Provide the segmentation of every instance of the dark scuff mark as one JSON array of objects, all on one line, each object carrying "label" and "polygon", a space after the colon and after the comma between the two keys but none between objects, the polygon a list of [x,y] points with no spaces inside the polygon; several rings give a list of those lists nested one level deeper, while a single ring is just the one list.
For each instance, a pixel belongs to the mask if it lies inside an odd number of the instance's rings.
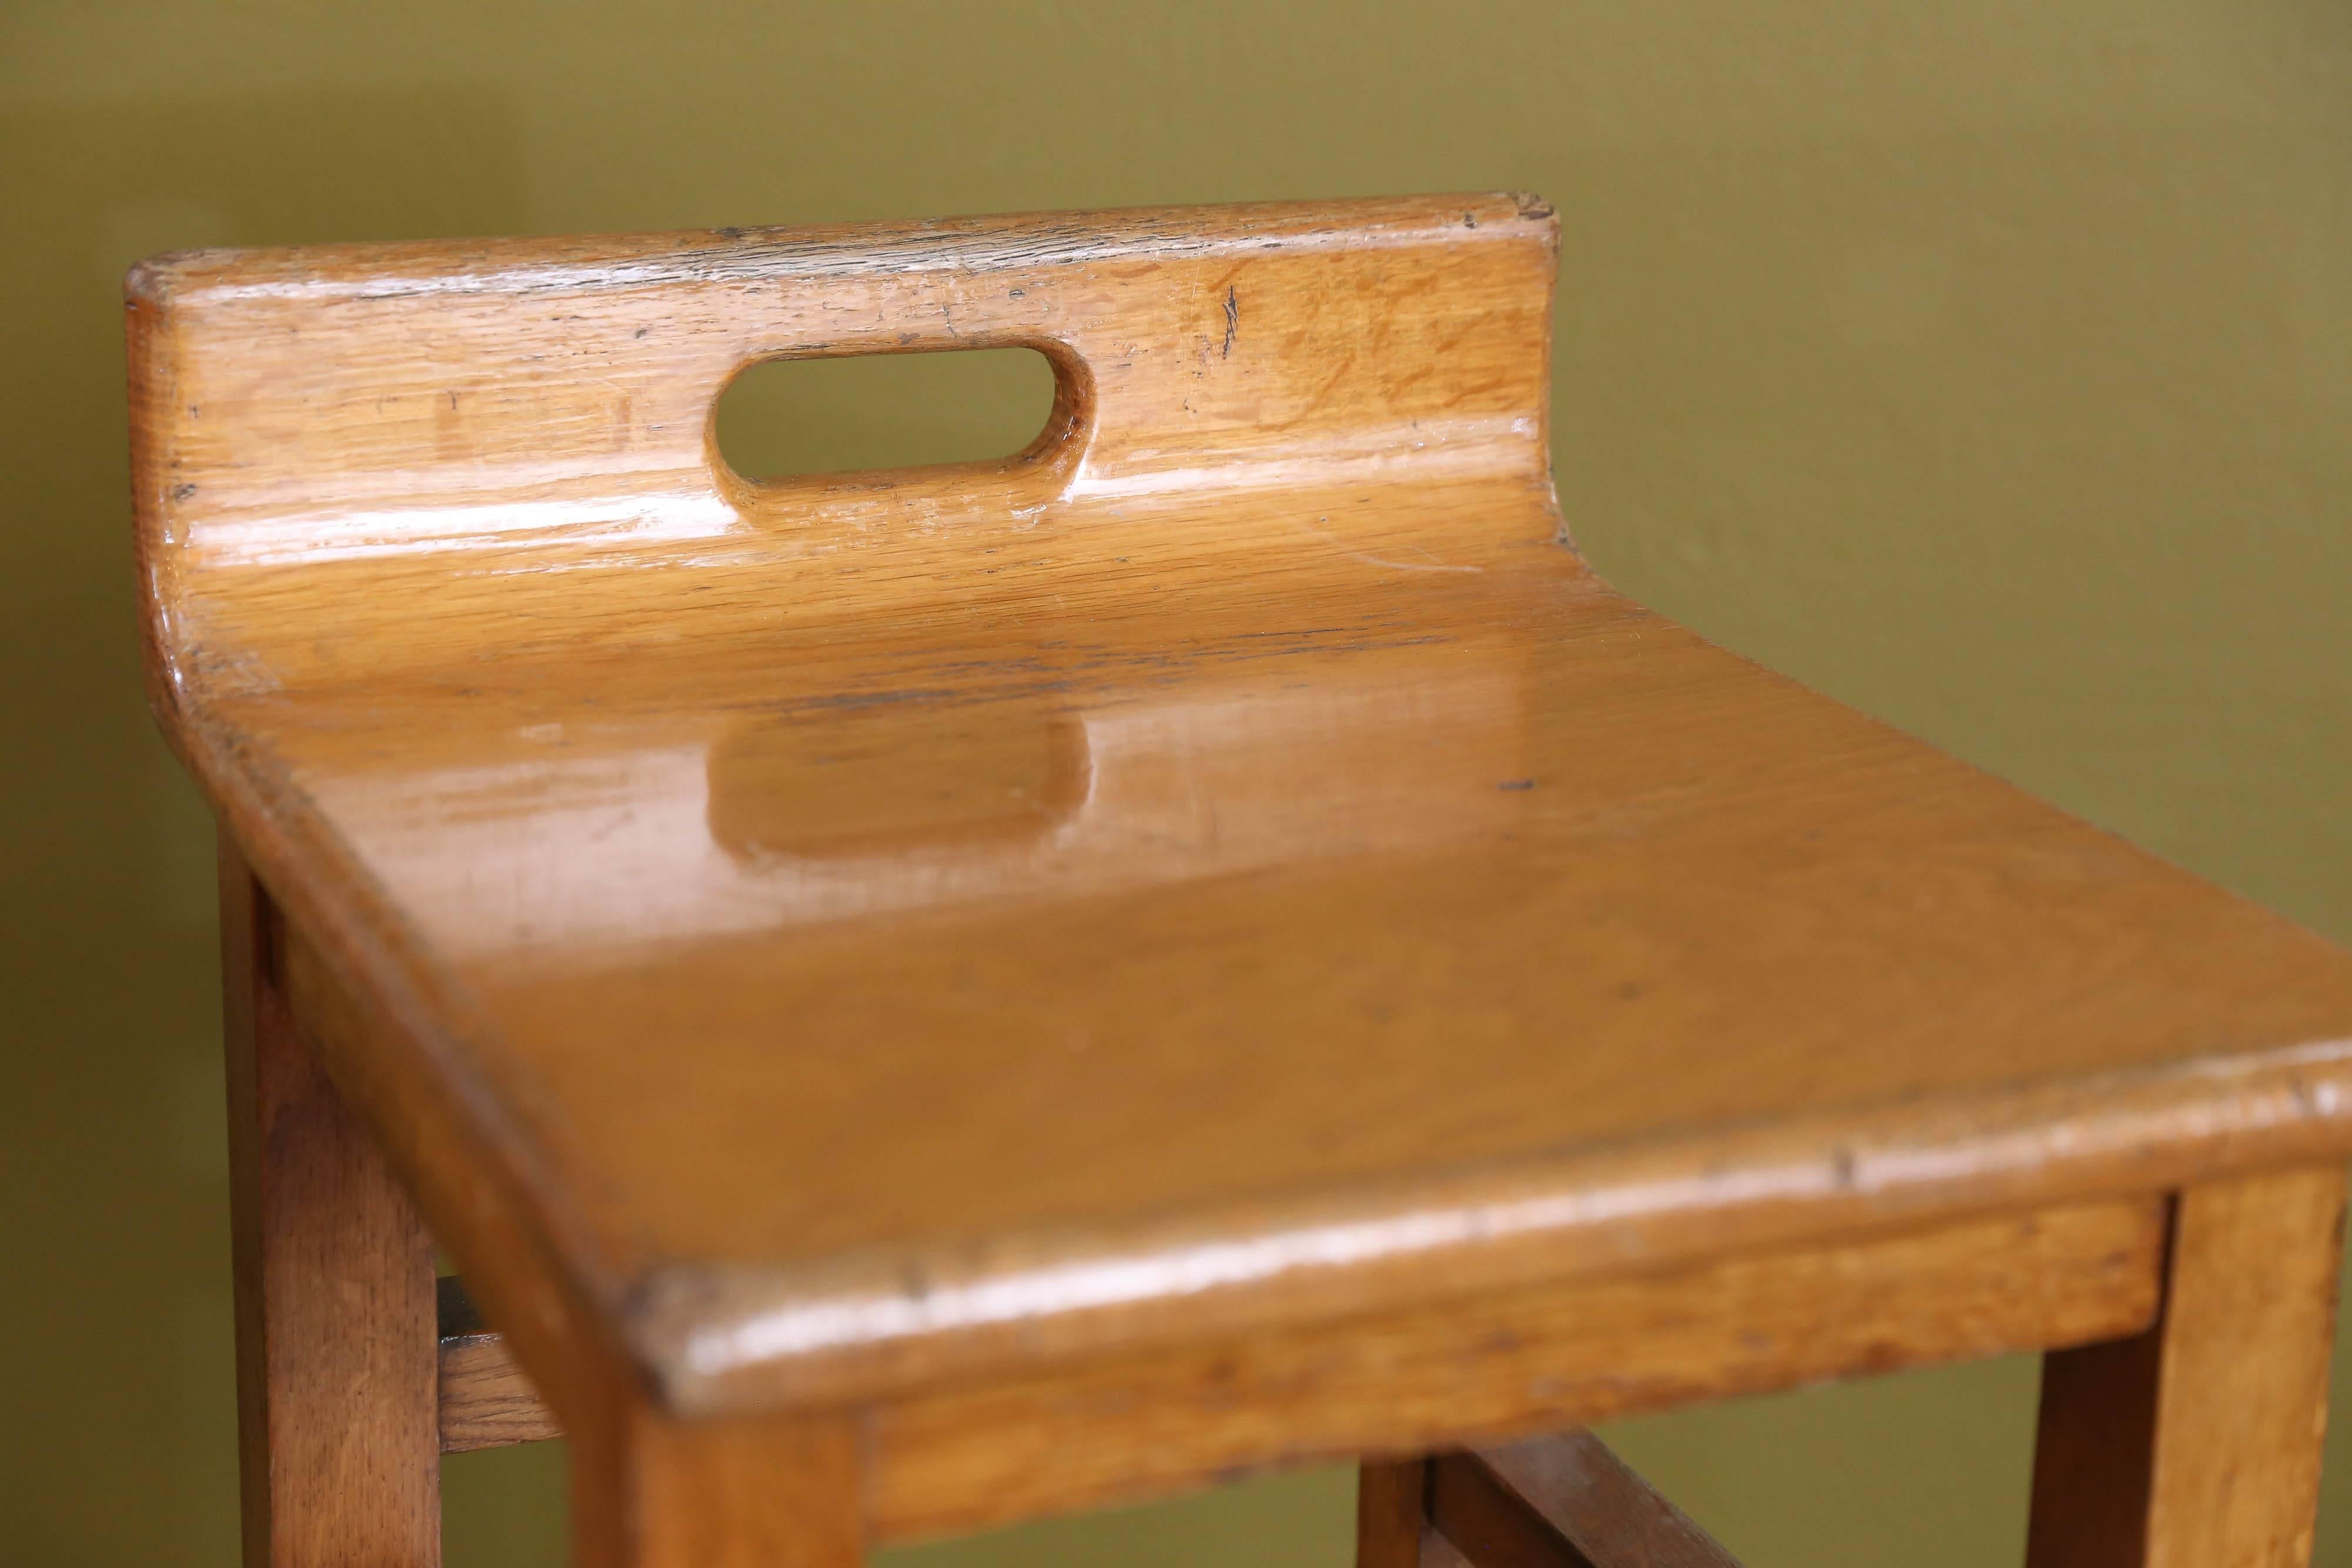
[{"label": "dark scuff mark", "polygon": [[1224,303],[1225,329],[1220,357],[1228,359],[1237,336],[1239,313],[1235,287],[1229,285]]},{"label": "dark scuff mark", "polygon": [[174,501],[184,502],[193,497],[197,492],[197,486],[192,483],[184,483],[173,488],[172,497]]},{"label": "dark scuff mark", "polygon": [[1535,786],[1535,780],[1530,778],[1502,781],[1496,786],[1499,789],[1509,791],[1521,791],[1531,790]]}]

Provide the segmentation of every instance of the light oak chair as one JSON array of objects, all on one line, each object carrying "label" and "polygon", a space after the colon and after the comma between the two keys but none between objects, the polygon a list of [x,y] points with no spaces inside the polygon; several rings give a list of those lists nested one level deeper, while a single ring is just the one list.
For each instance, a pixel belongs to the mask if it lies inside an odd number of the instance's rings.
[{"label": "light oak chair", "polygon": [[[1575,1428],[1631,1412],[1960,1358],[2046,1350],[2032,1564],[2300,1564],[2310,1548],[2352,1100],[2352,959],[2298,928],[1654,616],[1599,581],[1565,538],[1547,462],[1554,214],[1531,198],[1488,195],[631,237],[195,253],[148,262],[128,282],[138,534],[154,705],[222,822],[247,1563],[434,1563],[441,1452],[566,1431],[582,1563],[851,1565],[871,1546],[1177,1490],[1270,1465],[1360,1455],[1363,1564],[1720,1563],[1720,1552]],[[710,409],[732,374],[763,358],[1023,345],[1052,359],[1060,390],[1048,429],[1009,462],[751,484],[716,455]],[[436,1290],[434,1236],[463,1267],[465,1291]]]}]

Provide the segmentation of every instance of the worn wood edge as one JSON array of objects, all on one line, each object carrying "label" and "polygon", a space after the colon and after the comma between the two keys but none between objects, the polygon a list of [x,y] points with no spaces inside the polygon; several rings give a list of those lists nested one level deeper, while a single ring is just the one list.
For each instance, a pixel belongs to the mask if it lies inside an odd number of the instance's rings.
[{"label": "worn wood edge", "polygon": [[[136,549],[152,692],[169,728],[204,652],[225,567],[274,561],[268,552],[215,559],[204,544],[221,522],[210,486],[180,466],[181,441],[195,420],[197,397],[178,395],[183,370],[208,366],[247,337],[291,331],[278,319],[291,300],[316,329],[405,298],[429,316],[492,321],[494,337],[528,333],[553,299],[572,298],[593,312],[596,291],[620,289],[635,300],[668,287],[676,298],[734,297],[747,282],[897,279],[949,275],[964,286],[997,271],[1045,275],[1060,267],[1123,269],[1122,262],[1183,265],[1286,251],[1375,253],[1393,247],[1543,260],[1525,299],[1544,319],[1524,358],[1539,371],[1547,357],[1558,220],[1539,199],[1504,193],[1312,203],[1148,209],[1133,213],[1044,213],[919,224],[863,224],[814,228],[193,253],[142,264],[126,281]],[[1007,497],[1017,507],[1061,499],[1094,443],[1064,417],[1091,402],[1090,371],[1061,329],[1046,319],[927,337],[877,327],[787,347],[739,345],[734,371],[757,359],[1019,343],[1054,360],[1059,390],[1053,432],[1013,460],[932,469],[912,492],[948,501],[982,475],[1018,476]],[[670,467],[632,472],[666,496],[689,469],[713,515],[734,519],[713,536],[748,549],[768,520],[832,497],[835,486],[814,480],[753,484],[734,474],[706,441],[700,454],[669,453]],[[1528,391],[1536,439],[1513,443],[1508,468],[1549,491],[1547,383],[1539,374]],[[665,385],[700,385],[714,401],[726,384],[719,361],[664,375]],[[410,520],[435,509],[426,497],[400,491],[375,499]],[[567,548],[561,530],[508,535],[499,549]],[[229,670],[251,649],[214,649]],[[234,689],[238,679],[215,669],[218,685]],[[425,554],[442,547],[411,539]],[[1556,506],[1546,523],[1559,535]]]},{"label": "worn wood edge", "polygon": [[458,1278],[444,1277],[437,1281],[438,1382],[437,1415],[441,1450],[447,1454],[560,1437],[562,1431],[528,1378],[509,1354],[499,1335],[484,1322]]},{"label": "worn wood edge", "polygon": [[[562,1436],[560,1428],[496,1333],[484,1329],[454,1281],[444,1281],[442,1325],[444,1452],[453,1452]],[[2165,1205],[2155,1199],[2067,1211],[2047,1222],[2075,1227],[2085,1242],[2084,1275],[2061,1283],[2077,1286],[2104,1278],[2108,1294],[2063,1301],[2042,1320],[2042,1328],[2061,1331],[2068,1342],[2112,1338],[2137,1332],[2156,1316]],[[1537,1437],[1480,1451],[1481,1462],[1496,1469],[1542,1513],[1549,1498],[1542,1471],[1557,1456],[1549,1446],[1580,1438],[1599,1444],[1586,1433]],[[1385,1516],[1411,1502],[1413,1517],[1420,1518],[1421,1482],[1404,1482],[1396,1498],[1360,1500],[1360,1515],[1370,1505],[1381,1515],[1373,1532],[1390,1554],[1361,1559],[1368,1568],[1397,1568],[1396,1543],[1418,1538]],[[1612,1456],[1615,1471],[1597,1477],[1618,1500],[1651,1498],[1666,1535],[1682,1517]],[[1558,1306],[1561,1321],[1572,1321],[1575,1292],[1539,1292],[1520,1305]],[[1419,1476],[1422,1460],[1367,1462],[1368,1487],[1373,1472]],[[942,1529],[886,1516],[876,1522],[885,1532],[941,1533]],[[1495,1339],[1496,1314],[1490,1306],[1461,1333]],[[1921,1271],[1919,1288],[1927,1292],[1950,1290],[1952,1279],[1930,1270]],[[1889,1251],[1917,1248],[1924,1238],[1914,1236],[1873,1245]],[[1599,1552],[1594,1539],[1579,1534],[1584,1549],[1604,1568],[1612,1560]],[[2012,1348],[2048,1348],[2042,1336],[2027,1332]],[[1819,1365],[1804,1363],[1783,1375],[1800,1382]],[[453,1383],[449,1371],[454,1357],[463,1362],[463,1380]],[[1472,1405],[1459,1413],[1473,1426],[1484,1412]],[[1694,1565],[1730,1561],[1707,1557],[1702,1553],[1688,1559]],[[887,1464],[891,1451],[887,1441],[872,1445]],[[1770,1270],[1774,1260],[1751,1260],[1749,1268]],[[1032,1394],[1030,1402],[1051,1401],[1051,1394]],[[1682,1521],[1702,1543],[1705,1532]],[[1872,1354],[1884,1357],[1888,1347],[1881,1342]],[[1502,1316],[1534,1315],[1514,1312],[1504,1302]],[[1727,1322],[1727,1333],[1749,1326]],[[887,1490],[890,1478],[886,1469],[879,1478]],[[1633,1409],[1612,1409],[1611,1415],[1632,1414]],[[985,1443],[985,1428],[973,1437]],[[1874,1363],[1865,1371],[1888,1369]],[[1213,1472],[1192,1479],[1214,1479]],[[1367,1533],[1360,1520],[1360,1542]]]},{"label": "worn wood edge", "polygon": [[[1084,1234],[1040,1238],[984,1258],[922,1257],[928,1296],[910,1295],[906,1259],[856,1258],[830,1271],[711,1268],[602,1272],[582,1224],[566,1214],[547,1158],[450,1058],[457,1048],[417,1019],[432,1009],[398,971],[396,937],[344,939],[340,962],[309,936],[333,917],[325,910],[293,932],[289,997],[352,1098],[380,1130],[413,1116],[463,1142],[472,1177],[438,1183],[391,1148],[443,1238],[504,1322],[525,1294],[541,1317],[567,1322],[646,1379],[661,1406],[689,1416],[797,1405],[830,1406],[917,1386],[1213,1334],[1342,1316],[1376,1291],[1402,1306],[1548,1279],[1595,1278],[1682,1261],[1732,1244],[1753,1250],[2053,1201],[2146,1192],[2245,1170],[2340,1158],[2352,1143],[2352,1041],[2336,1041],[1935,1102],[1910,1101],[1822,1118],[1589,1153],[1548,1164],[1464,1173],[1446,1190],[1368,1196],[1128,1233],[1116,1250]],[[1157,1285],[1195,1249],[1226,1243],[1260,1267],[1234,1280],[1199,1279],[1158,1295],[982,1321],[958,1331],[878,1334],[872,1329],[973,1300],[1024,1304],[1024,1291],[1054,1291],[1057,1270],[1135,1263]],[[742,1356],[736,1335],[777,1310],[852,1331],[793,1356]],[[530,1246],[469,1249],[473,1223],[425,1186],[451,1186],[506,1239],[530,1236]],[[353,1005],[339,971],[373,956],[373,1007]],[[514,1351],[562,1408],[556,1369],[534,1359],[528,1328]],[[1402,1240],[1349,1250],[1360,1227],[1380,1241],[1390,1225]],[[308,815],[296,805],[271,819],[283,827]],[[332,840],[315,857],[297,863],[319,875]]]},{"label": "worn wood edge", "polygon": [[[1542,1529],[1564,1541],[1597,1568],[1740,1568],[1735,1558],[1592,1433],[1580,1429],[1440,1458],[1438,1464],[1473,1467],[1522,1503]],[[1433,1508],[1433,1520],[1443,1531],[1444,1519]]]},{"label": "worn wood edge", "polygon": [[[1404,1306],[1546,1280],[1595,1279],[1675,1264],[1731,1245],[1754,1251],[2053,1202],[2142,1193],[2236,1172],[2341,1157],[2352,1141],[2352,1040],[2328,1043],[2023,1088],[2008,1094],[1919,1102],[1586,1154],[1547,1164],[1461,1174],[1446,1190],[1369,1195],[1127,1233],[1115,1248],[1087,1233],[1028,1239],[983,1258],[920,1257],[927,1294],[909,1293],[908,1259],[860,1257],[822,1270],[691,1267],[601,1276],[583,1241],[558,1244],[560,1204],[519,1128],[469,1140],[476,1162],[510,1161],[504,1180],[520,1188],[499,1221],[536,1234],[525,1291],[604,1312],[625,1337],[618,1349],[666,1408],[688,1416],[800,1405],[824,1406],[1139,1347],[1347,1315],[1371,1291]],[[434,1087],[449,1092],[429,1030],[397,1024],[419,1008],[358,1008],[343,998],[334,959],[298,940],[293,998],[340,1072],[382,1079],[414,1075],[391,1062],[412,1051],[431,1061]],[[773,1313],[834,1329],[834,1339],[793,1354],[743,1355],[740,1335]],[[1087,1270],[1164,1288],[1162,1293],[1089,1304],[1054,1300],[1061,1279]],[[458,1238],[466,1224],[420,1192],[439,1231],[476,1281],[518,1274],[514,1253],[491,1251],[483,1275]],[[1233,1279],[1181,1272],[1200,1251],[1224,1246],[1257,1267]],[[906,1332],[904,1324],[977,1300],[999,1313],[959,1328]],[[515,1352],[562,1403],[523,1333]],[[382,1094],[357,1092],[372,1115],[391,1112]]]},{"label": "worn wood edge", "polygon": [[1688,1129],[1652,1141],[1463,1172],[1439,1183],[1244,1208],[1105,1236],[1085,1230],[1010,1239],[990,1248],[859,1256],[798,1268],[672,1265],[646,1276],[630,1295],[629,1340],[673,1408],[691,1415],[862,1396],[1008,1366],[1346,1314],[1370,1296],[1402,1305],[1544,1281],[1603,1278],[1724,1251],[1797,1245],[2053,1202],[2138,1193],[2259,1166],[2340,1157],[2352,1144],[2352,1040],[1930,1101],[1907,1100],[1755,1127]]},{"label": "worn wood edge", "polygon": [[868,1413],[870,1533],[878,1542],[932,1539],[1038,1517],[1150,1500],[1273,1468],[1366,1455],[1405,1457],[1510,1439],[1714,1398],[1766,1393],[1818,1381],[2116,1338],[2141,1332],[2158,1312],[2165,1220],[2162,1198],[2147,1197],[1951,1225],[1843,1246],[1795,1249],[1640,1276],[1531,1288],[1346,1322],[1207,1338],[1181,1349],[1136,1354],[879,1401]]},{"label": "worn wood edge", "polygon": [[945,218],[459,241],[410,241],[179,251],[149,257],[128,269],[125,298],[151,304],[257,297],[320,300],[436,295],[572,293],[681,283],[951,268],[975,272],[1147,257],[1196,259],[1248,251],[1368,248],[1431,239],[1525,242],[1530,224],[1549,235],[1557,228],[1553,206],[1531,193],[1490,190],[1401,196],[1023,212]]}]

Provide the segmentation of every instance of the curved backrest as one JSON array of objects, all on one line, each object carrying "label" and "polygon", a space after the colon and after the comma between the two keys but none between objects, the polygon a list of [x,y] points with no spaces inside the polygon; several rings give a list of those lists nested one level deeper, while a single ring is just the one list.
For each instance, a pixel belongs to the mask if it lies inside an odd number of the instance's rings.
[{"label": "curved backrest", "polygon": [[[208,683],[240,691],[446,660],[451,640],[527,650],[659,636],[785,601],[856,613],[940,595],[1043,552],[1055,568],[1157,557],[1208,568],[1234,551],[1353,552],[1425,564],[1551,538],[1545,423],[1556,220],[1530,197],[1476,195],[637,236],[185,253],[144,263],[127,280],[141,559],[159,699],[168,714]],[[761,484],[732,474],[713,443],[711,410],[732,376],[762,359],[1002,346],[1040,349],[1060,378],[1054,420],[1031,449],[1003,462]],[[1337,492],[1463,482],[1517,486],[1528,506],[1366,507]],[[533,616],[502,616],[529,581]],[[548,572],[573,574],[551,600]]]}]

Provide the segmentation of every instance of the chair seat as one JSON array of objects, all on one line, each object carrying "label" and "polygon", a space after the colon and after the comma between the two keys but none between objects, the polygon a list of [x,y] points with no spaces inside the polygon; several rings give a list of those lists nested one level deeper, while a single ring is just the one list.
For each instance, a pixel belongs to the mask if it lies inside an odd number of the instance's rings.
[{"label": "chair seat", "polygon": [[[586,431],[660,429],[656,413],[593,405],[574,361],[535,400],[512,389],[522,346],[558,335],[627,406],[646,333],[713,334],[745,277],[837,286],[814,243],[709,242],[737,267],[645,262],[669,248],[437,259],[405,252],[186,261],[145,283],[150,348],[195,407],[152,444],[151,534],[161,706],[289,912],[288,989],[336,1071],[453,1228],[476,1291],[501,1316],[588,1312],[685,1414],[842,1402],[1143,1344],[1383,1311],[1498,1285],[1595,1275],[2340,1153],[2352,1140],[2352,958],[2282,919],[1664,621],[1611,591],[1560,538],[1540,442],[1550,214],[1484,197],[1272,214],[1188,251],[1161,214],[951,256],[946,283],[899,267],[865,287],[1060,296],[1068,313],[978,338],[1066,349],[1091,455],[907,478],[748,490],[688,452],[591,463]],[[316,457],[253,455],[299,417],[335,419],[373,487],[317,484]],[[297,315],[310,342],[360,345],[271,384],[248,361]],[[578,346],[551,296],[594,296],[593,355]],[[372,432],[356,410],[388,386],[422,410]],[[1228,396],[1223,448],[1171,411]],[[1079,326],[1150,293],[1125,333]],[[1349,376],[1339,347],[1405,370]]]}]

